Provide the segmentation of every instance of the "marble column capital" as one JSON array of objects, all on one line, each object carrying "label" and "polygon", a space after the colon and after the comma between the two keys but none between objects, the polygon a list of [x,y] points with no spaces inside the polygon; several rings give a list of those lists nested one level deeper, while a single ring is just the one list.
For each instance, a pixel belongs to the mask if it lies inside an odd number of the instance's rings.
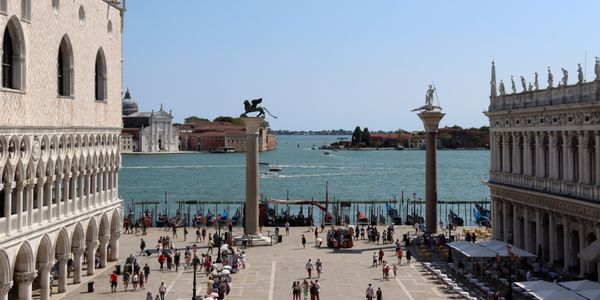
[{"label": "marble column capital", "polygon": [[85,253],[85,249],[77,247],[72,250],[72,253],[76,256],[80,256]]},{"label": "marble column capital", "polygon": [[93,249],[99,245],[99,242],[96,240],[92,241],[87,241],[86,243],[87,247]]},{"label": "marble column capital", "polygon": [[31,284],[33,281],[37,276],[37,271],[33,271],[31,272],[16,272],[15,275],[15,280],[20,284]]},{"label": "marble column capital", "polygon": [[62,264],[62,263],[66,263],[68,261],[69,257],[69,255],[68,254],[65,254],[61,255],[56,255],[56,260],[57,258],[58,262]]},{"label": "marble column capital", "polygon": [[38,272],[46,272],[50,270],[53,266],[53,263],[41,263],[37,265],[37,268]]},{"label": "marble column capital", "polygon": [[114,239],[118,239],[121,235],[121,231],[112,231],[111,234],[111,238]]},{"label": "marble column capital", "polygon": [[10,281],[6,283],[0,283],[0,293],[8,293],[12,287],[13,285],[13,281]]},{"label": "marble column capital", "polygon": [[105,244],[109,241],[110,237],[111,236],[105,235],[107,236],[99,236],[98,238],[98,242],[99,240],[100,244]]}]

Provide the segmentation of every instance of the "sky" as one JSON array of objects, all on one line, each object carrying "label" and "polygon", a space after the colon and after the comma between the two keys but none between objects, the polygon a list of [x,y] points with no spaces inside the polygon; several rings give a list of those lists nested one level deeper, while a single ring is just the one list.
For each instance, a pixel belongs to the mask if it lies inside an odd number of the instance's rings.
[{"label": "sky", "polygon": [[373,1],[333,0],[271,1],[128,0],[124,38],[124,89],[128,88],[143,111],[158,110],[161,104],[172,111],[176,122],[192,115],[212,119],[218,116],[236,116],[243,112],[242,100],[262,97],[264,106],[277,117],[268,119],[272,128],[294,130],[352,129],[356,126],[367,127],[371,130],[422,130],[422,123],[411,109],[424,105],[428,84],[434,83],[437,89],[437,98],[445,113],[441,126],[479,127],[490,124],[483,113],[489,105],[491,60],[496,62],[497,79],[508,83],[512,74],[520,91],[519,75],[532,82],[534,71],[540,74],[540,86],[545,87],[547,66],[551,67],[556,81],[561,77],[560,68],[567,68],[572,83],[577,76],[577,63],[584,65],[588,81],[593,79],[594,56],[600,56],[600,1],[440,1]]}]

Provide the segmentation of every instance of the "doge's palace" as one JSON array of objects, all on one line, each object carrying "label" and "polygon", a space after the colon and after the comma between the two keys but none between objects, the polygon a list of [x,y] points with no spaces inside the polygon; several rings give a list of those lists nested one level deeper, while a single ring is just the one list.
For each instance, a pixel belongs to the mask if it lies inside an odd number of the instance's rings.
[{"label": "doge's palace", "polygon": [[[0,32],[2,40],[2,64],[0,96],[0,300],[13,299],[31,299],[33,294],[42,299],[49,299],[50,272],[54,273],[59,293],[64,292],[68,283],[81,283],[83,275],[94,276],[96,267],[103,268],[107,262],[118,259],[122,201],[118,197],[118,172],[120,165],[119,135],[121,130],[121,96],[122,25],[125,9],[122,3],[112,0],[0,0]],[[74,263],[72,277],[67,278],[67,261]]]},{"label": "doge's palace", "polygon": [[550,68],[542,74],[535,73],[529,84],[523,76],[517,85],[511,77],[509,93],[502,80],[496,88],[495,68],[492,64],[492,73],[490,105],[486,113],[490,122],[490,133],[491,161],[489,185],[491,190],[494,239],[506,241],[537,255],[540,261],[562,273],[597,279],[600,267],[600,177],[600,62],[596,61],[595,78],[585,81],[581,65],[569,83],[568,71],[564,70],[555,76]]}]

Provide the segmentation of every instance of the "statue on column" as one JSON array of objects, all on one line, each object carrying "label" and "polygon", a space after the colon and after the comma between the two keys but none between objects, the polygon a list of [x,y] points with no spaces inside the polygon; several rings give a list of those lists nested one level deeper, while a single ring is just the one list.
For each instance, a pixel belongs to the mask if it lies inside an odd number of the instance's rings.
[{"label": "statue on column", "polygon": [[504,96],[506,93],[505,86],[502,80],[500,80],[499,87],[499,92],[501,96]]},{"label": "statue on column", "polygon": [[567,86],[568,78],[568,71],[563,68],[561,68],[563,75],[562,80],[561,78],[562,84],[562,86]]},{"label": "statue on column", "polygon": [[528,91],[531,92],[533,91],[533,86],[531,82],[529,82]]},{"label": "statue on column", "polygon": [[512,94],[515,94],[516,92],[516,87],[515,83],[514,78],[511,74],[511,86]]},{"label": "statue on column", "polygon": [[534,78],[534,87],[536,91],[539,89],[538,77],[538,73],[536,72],[535,71]]},{"label": "statue on column", "polygon": [[548,88],[552,88],[553,86],[553,75],[550,69],[550,67],[548,67],[548,81],[547,79],[548,84]]},{"label": "statue on column", "polygon": [[257,116],[255,117],[264,117],[265,115],[265,110],[272,118],[277,118],[277,117],[271,114],[266,107],[257,106],[262,102],[262,98],[258,98],[250,101],[246,100],[244,102],[245,113],[241,114],[240,117],[247,117],[247,114],[253,112],[258,112]]},{"label": "statue on column", "polygon": [[523,92],[526,92],[527,91],[527,87],[525,78],[522,76],[520,76],[521,84],[522,84]]},{"label": "statue on column", "polygon": [[578,70],[577,68],[578,76],[578,84],[580,84],[584,82],[584,76],[581,64],[579,62],[578,64]]},{"label": "statue on column", "polygon": [[420,111],[422,110],[427,111],[439,110],[443,109],[439,106],[437,106],[433,105],[434,97],[436,89],[431,83],[426,93],[425,105],[418,108],[411,110],[414,111]]},{"label": "statue on column", "polygon": [[595,57],[595,66],[594,70],[595,74],[595,80],[600,80],[600,59],[599,57]]}]

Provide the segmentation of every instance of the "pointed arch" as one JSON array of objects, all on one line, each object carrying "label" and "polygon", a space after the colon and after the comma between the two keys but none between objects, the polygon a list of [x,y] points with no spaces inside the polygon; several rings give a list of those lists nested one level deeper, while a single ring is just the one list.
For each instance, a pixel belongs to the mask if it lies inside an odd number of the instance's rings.
[{"label": "pointed arch", "polygon": [[110,232],[110,224],[106,212],[104,213],[103,213],[100,220],[99,231],[99,236],[109,236]]},{"label": "pointed arch", "polygon": [[96,57],[95,68],[95,99],[99,101],[105,101],[107,98],[107,65],[105,56],[104,52],[102,48],[100,48],[97,53]]},{"label": "pointed arch", "polygon": [[69,254],[71,251],[70,239],[67,231],[63,226],[59,232],[59,233],[55,242],[55,254],[58,255],[62,255]]},{"label": "pointed arch", "polygon": [[52,242],[50,238],[47,234],[44,234],[44,235],[40,241],[37,252],[36,257],[36,264],[52,263],[54,260],[54,250]]},{"label": "pointed arch", "polygon": [[112,212],[112,214],[110,226],[111,234],[113,233],[111,232],[117,232],[120,230],[121,226],[121,218],[119,209],[114,209]]},{"label": "pointed arch", "polygon": [[91,218],[90,218],[88,223],[87,226],[85,237],[86,237],[86,242],[90,242],[98,240],[98,226],[95,218],[93,217]]},{"label": "pointed arch", "polygon": [[34,269],[34,257],[32,247],[28,241],[24,241],[20,246],[17,255],[15,256],[14,267],[14,272],[32,272]]},{"label": "pointed arch", "polygon": [[85,243],[86,239],[85,238],[85,234],[83,229],[83,225],[79,222],[77,222],[74,228],[73,232],[71,246],[72,244],[72,249],[84,249],[85,247]]},{"label": "pointed arch", "polygon": [[57,81],[58,95],[70,97],[74,95],[74,61],[73,48],[69,37],[66,33],[62,38],[59,46],[57,64]]},{"label": "pointed arch", "polygon": [[15,16],[14,16],[9,19],[3,35],[2,68],[2,87],[5,88],[24,91],[26,87],[25,80],[26,76],[26,59],[26,51],[24,33],[19,19]]},{"label": "pointed arch", "polygon": [[0,284],[6,284],[10,282],[11,281],[12,267],[11,261],[7,253],[2,249],[0,249]]}]

